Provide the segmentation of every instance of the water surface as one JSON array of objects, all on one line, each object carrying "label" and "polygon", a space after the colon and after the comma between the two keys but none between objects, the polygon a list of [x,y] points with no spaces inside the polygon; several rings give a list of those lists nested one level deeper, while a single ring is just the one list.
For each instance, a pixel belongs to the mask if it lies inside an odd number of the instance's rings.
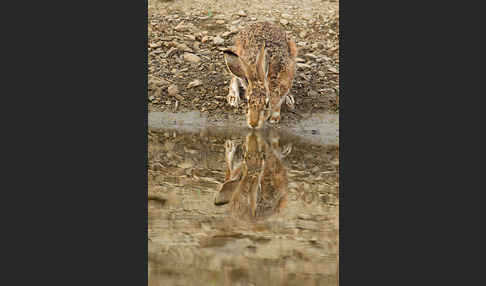
[{"label": "water surface", "polygon": [[[304,123],[306,132],[294,132],[297,127],[269,128],[256,133],[251,131],[242,124],[229,125],[203,122],[197,113],[168,119],[169,115],[153,114],[149,116],[148,152],[149,208],[148,212],[149,285],[338,285],[338,266],[339,150],[337,137],[337,121],[317,117],[308,119],[310,123]],[[229,204],[215,205],[215,200],[227,176],[227,164],[225,160],[225,145],[229,139],[235,147],[234,162],[245,162],[244,154],[256,155],[268,151],[263,157],[267,168],[283,167],[279,174],[285,170],[287,202],[283,208],[267,217],[253,220],[233,213]],[[244,152],[244,144],[249,145],[253,140],[268,149],[257,148]],[[270,164],[271,160],[278,160],[280,165]]]}]

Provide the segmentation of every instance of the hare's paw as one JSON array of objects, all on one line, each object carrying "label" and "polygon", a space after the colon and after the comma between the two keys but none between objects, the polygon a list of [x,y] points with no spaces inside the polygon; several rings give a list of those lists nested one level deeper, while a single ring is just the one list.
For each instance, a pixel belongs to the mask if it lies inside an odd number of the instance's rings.
[{"label": "hare's paw", "polygon": [[281,154],[282,152],[283,157],[286,157],[292,150],[292,144],[290,143],[286,145],[283,148]]},{"label": "hare's paw", "polygon": [[237,80],[235,77],[233,77],[230,83],[229,90],[229,92],[227,96],[227,100],[230,106],[237,107],[239,107],[238,106],[240,102],[239,88]]},{"label": "hare's paw", "polygon": [[290,94],[287,94],[285,98],[285,102],[287,106],[290,110],[294,110],[295,108],[295,101],[293,96],[289,93]]},{"label": "hare's paw", "polygon": [[278,111],[272,111],[270,114],[269,120],[268,118],[269,123],[274,124],[278,123],[280,120],[280,110]]},{"label": "hare's paw", "polygon": [[235,153],[236,149],[236,144],[231,140],[226,140],[225,145],[225,151],[227,155],[227,156],[231,156]]},{"label": "hare's paw", "polygon": [[230,106],[234,107],[238,107],[238,106],[240,102],[240,98],[238,94],[237,94],[232,90],[231,89],[227,96],[227,100]]}]

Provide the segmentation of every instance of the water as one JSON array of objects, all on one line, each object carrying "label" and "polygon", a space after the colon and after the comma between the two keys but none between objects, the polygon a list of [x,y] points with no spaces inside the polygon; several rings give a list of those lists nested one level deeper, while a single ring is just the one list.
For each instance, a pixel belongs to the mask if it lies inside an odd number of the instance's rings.
[{"label": "water", "polygon": [[[150,114],[149,118],[148,151],[149,206],[148,215],[149,285],[338,285],[339,213],[339,152],[337,132],[331,135],[332,120],[317,117],[308,119],[304,131],[295,132],[298,126],[279,128],[269,128],[255,133],[239,124],[228,126],[201,121],[198,114],[186,114],[169,120],[161,114]],[[233,173],[228,173],[228,165],[224,154],[234,148]],[[227,198],[227,204],[214,205],[222,200],[219,191],[223,188],[237,194]],[[223,186],[229,175],[235,175],[236,179]],[[236,187],[246,177],[249,183]],[[261,179],[261,188],[250,182],[257,182]],[[243,171],[235,171],[240,163]],[[252,194],[257,194],[257,198],[252,201]],[[322,134],[331,134],[327,138]]]}]

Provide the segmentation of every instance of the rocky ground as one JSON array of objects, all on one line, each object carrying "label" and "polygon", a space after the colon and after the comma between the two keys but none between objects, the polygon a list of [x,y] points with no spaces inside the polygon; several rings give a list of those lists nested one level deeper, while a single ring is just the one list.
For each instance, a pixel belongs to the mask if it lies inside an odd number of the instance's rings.
[{"label": "rocky ground", "polygon": [[149,111],[160,111],[169,110],[175,112],[198,110],[214,119],[242,118],[245,110],[245,101],[241,101],[239,109],[231,108],[226,101],[230,76],[225,66],[222,52],[224,48],[232,45],[232,37],[246,24],[259,21],[274,21],[289,33],[299,47],[298,66],[295,80],[291,92],[295,96],[296,108],[292,113],[283,108],[283,121],[289,121],[301,118],[300,114],[304,113],[339,112],[339,9],[337,1],[304,0],[300,1],[259,1],[255,0],[245,1],[200,1],[176,1],[149,0],[148,31],[148,74],[149,80],[148,91]]}]

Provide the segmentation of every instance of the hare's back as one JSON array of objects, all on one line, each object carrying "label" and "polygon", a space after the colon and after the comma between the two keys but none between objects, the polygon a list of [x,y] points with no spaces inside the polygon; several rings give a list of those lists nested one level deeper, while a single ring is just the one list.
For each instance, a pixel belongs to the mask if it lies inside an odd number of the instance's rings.
[{"label": "hare's back", "polygon": [[270,58],[270,62],[280,62],[285,61],[285,59],[289,57],[289,47],[285,31],[279,27],[269,22],[257,22],[259,23],[254,23],[247,26],[238,33],[234,41],[234,45],[236,48],[236,53],[245,60],[248,64],[255,64],[257,56],[265,42],[265,48]]}]

